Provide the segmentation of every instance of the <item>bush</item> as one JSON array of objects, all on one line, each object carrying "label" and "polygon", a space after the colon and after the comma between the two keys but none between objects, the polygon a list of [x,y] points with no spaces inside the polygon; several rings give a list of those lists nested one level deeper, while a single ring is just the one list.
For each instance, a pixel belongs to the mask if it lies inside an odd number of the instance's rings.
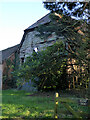
[{"label": "bush", "polygon": [[62,42],[58,42],[53,45],[49,47],[48,47],[44,50],[37,53],[33,52],[32,56],[27,58],[25,63],[21,66],[20,67],[18,71],[16,71],[16,75],[18,76],[18,80],[17,84],[19,85],[23,85],[23,83],[29,81],[31,79],[33,83],[34,81],[34,86],[37,86],[38,88],[38,90],[53,89],[65,89],[67,88],[66,71],[66,60],[67,62],[66,56],[67,58],[66,54],[65,47],[63,43]]}]

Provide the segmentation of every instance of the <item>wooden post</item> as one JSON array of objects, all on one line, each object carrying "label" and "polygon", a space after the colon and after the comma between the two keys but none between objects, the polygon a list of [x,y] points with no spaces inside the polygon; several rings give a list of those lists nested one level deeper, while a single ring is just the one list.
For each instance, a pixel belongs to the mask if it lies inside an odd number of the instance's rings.
[{"label": "wooden post", "polygon": [[76,82],[77,86],[76,86],[78,89],[78,76],[76,76]]},{"label": "wooden post", "polygon": [[59,94],[57,92],[55,95],[55,115],[54,116],[56,120],[58,117],[57,109],[58,107],[58,98]]},{"label": "wooden post", "polygon": [[73,79],[73,87],[75,90],[75,85],[74,76]]},{"label": "wooden post", "polygon": [[70,89],[70,80],[69,82],[69,91]]}]

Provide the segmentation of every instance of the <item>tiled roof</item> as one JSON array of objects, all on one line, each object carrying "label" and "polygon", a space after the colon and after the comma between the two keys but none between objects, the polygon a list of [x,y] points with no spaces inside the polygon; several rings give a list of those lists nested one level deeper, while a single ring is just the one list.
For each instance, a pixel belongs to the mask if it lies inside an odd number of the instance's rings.
[{"label": "tiled roof", "polygon": [[28,30],[32,29],[38,26],[38,25],[45,24],[50,22],[50,18],[49,17],[50,13],[49,13],[43,17],[33,24],[26,29],[25,30],[25,31]]},{"label": "tiled roof", "polygon": [[20,44],[19,44],[17,45],[16,45],[12,47],[10,47],[4,50],[2,50],[2,61],[6,59],[13,53],[17,51]]},{"label": "tiled roof", "polygon": [[51,21],[49,17],[50,13],[49,13],[43,17],[33,24],[26,29],[24,30],[24,34],[21,41],[20,46],[21,47],[25,39],[25,37],[27,33],[29,30],[33,30],[34,28],[38,27],[38,25],[49,23]]}]

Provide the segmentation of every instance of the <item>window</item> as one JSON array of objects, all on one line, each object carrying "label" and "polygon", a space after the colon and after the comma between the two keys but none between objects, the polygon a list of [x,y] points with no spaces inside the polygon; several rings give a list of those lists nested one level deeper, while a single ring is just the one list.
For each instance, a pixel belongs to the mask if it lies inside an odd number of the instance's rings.
[{"label": "window", "polygon": [[33,50],[37,53],[38,52],[38,48],[36,46]]},{"label": "window", "polygon": [[24,57],[22,57],[21,60],[21,64],[25,63],[24,62]]}]

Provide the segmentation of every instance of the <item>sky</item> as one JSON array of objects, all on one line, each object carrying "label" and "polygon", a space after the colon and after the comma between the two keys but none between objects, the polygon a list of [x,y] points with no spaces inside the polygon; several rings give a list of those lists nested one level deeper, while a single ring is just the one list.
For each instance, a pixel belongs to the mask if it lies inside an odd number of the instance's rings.
[{"label": "sky", "polygon": [[48,13],[49,13],[49,11],[45,9],[42,3],[42,0],[0,0],[0,50],[7,49],[5,48],[11,47],[15,45],[19,44],[23,36],[24,32],[25,29],[27,28],[42,17]]}]

